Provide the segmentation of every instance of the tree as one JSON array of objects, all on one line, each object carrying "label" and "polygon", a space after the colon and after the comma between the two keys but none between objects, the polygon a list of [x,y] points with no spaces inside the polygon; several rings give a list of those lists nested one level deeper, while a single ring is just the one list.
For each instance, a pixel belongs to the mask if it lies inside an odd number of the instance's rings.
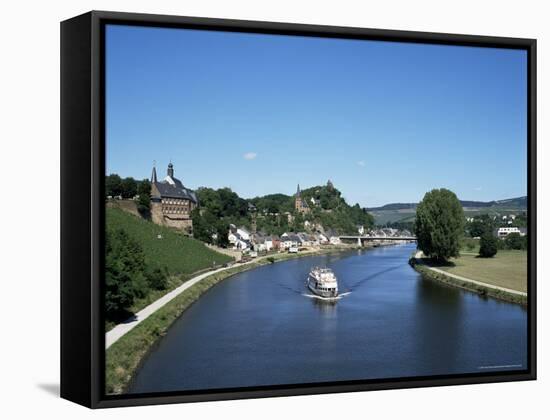
[{"label": "tree", "polygon": [[138,211],[143,215],[148,215],[150,211],[150,206],[151,200],[150,202],[151,186],[149,180],[145,179],[139,183],[137,189],[137,194],[139,195],[138,206]]},{"label": "tree", "polygon": [[224,225],[226,224],[222,222],[218,223],[217,230],[217,244],[219,247],[226,248],[229,246],[229,242],[228,235],[229,230],[228,226]]},{"label": "tree", "polygon": [[295,232],[299,232],[303,230],[304,228],[304,216],[299,212],[295,212],[295,213],[292,226],[292,230]]},{"label": "tree", "polygon": [[[214,243],[214,237],[218,231],[217,226],[220,220],[207,209],[200,209],[196,208],[191,212],[191,216],[193,223],[193,236],[197,239],[210,244]],[[227,236],[227,231],[225,233]]]},{"label": "tree", "polygon": [[485,232],[494,230],[495,224],[492,218],[489,215],[485,214],[484,215],[476,216],[473,219],[468,225],[468,231],[471,237],[481,237]]},{"label": "tree", "polygon": [[105,192],[106,196],[110,196],[113,197],[121,195],[122,191],[122,179],[116,174],[111,174],[106,176],[105,183]]},{"label": "tree", "polygon": [[[305,229],[304,224],[305,220],[316,224],[320,224],[326,229],[333,229],[342,234],[357,234],[357,225],[361,225],[368,229],[374,225],[374,217],[357,204],[353,206],[348,205],[337,189],[324,186],[315,186],[302,191],[302,197],[308,204],[311,210],[307,215],[297,214],[294,208],[295,197],[283,194],[272,194],[247,200],[240,197],[228,187],[216,190],[210,188],[200,187],[196,192],[200,205],[200,211],[192,214],[194,234],[195,238],[211,243],[215,242],[220,246],[226,246],[224,241],[229,225],[243,226],[247,228],[251,228],[251,213],[255,211],[255,218],[257,230],[267,234],[281,234],[288,231],[301,231]],[[286,212],[293,215],[292,222],[288,221]],[[256,209],[251,211],[249,204],[253,205]],[[324,209],[322,204],[317,204],[321,200],[324,204]],[[213,240],[212,235],[217,238]]]},{"label": "tree", "polygon": [[154,267],[156,268],[150,269],[147,273],[147,282],[150,288],[154,290],[165,290],[168,286],[168,273],[166,268]]},{"label": "tree", "polygon": [[444,261],[451,257],[459,257],[460,239],[463,234],[464,228],[464,213],[461,205],[458,199],[454,193],[447,189],[435,189],[425,194],[423,199],[419,204],[416,211],[416,216],[415,231],[419,248],[423,251],[425,255],[436,260]]},{"label": "tree", "polygon": [[144,296],[147,290],[147,282],[145,256],[140,245],[136,241],[131,239],[125,231],[121,229],[112,231],[107,229],[106,236],[105,285],[106,285],[105,296],[105,313],[108,320],[118,320],[121,316],[126,314],[136,298]]},{"label": "tree", "polygon": [[498,246],[498,239],[493,236],[490,232],[485,232],[480,239],[480,243],[479,256],[485,258],[489,258],[493,257],[497,254]]},{"label": "tree", "polygon": [[121,182],[121,194],[123,198],[129,199],[134,197],[137,193],[137,184],[136,180],[131,177],[125,177]]},{"label": "tree", "polygon": [[527,242],[526,237],[523,237],[518,233],[515,232],[513,233],[508,234],[504,241],[506,249],[520,250],[527,249]]}]

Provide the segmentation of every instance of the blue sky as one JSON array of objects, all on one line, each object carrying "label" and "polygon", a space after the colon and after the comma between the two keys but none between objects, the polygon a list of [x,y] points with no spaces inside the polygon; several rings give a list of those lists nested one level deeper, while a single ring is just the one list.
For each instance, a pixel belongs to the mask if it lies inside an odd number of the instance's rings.
[{"label": "blue sky", "polygon": [[332,181],[350,203],[369,207],[394,202],[417,202],[432,188],[447,187],[466,200],[494,200],[526,195],[527,175],[526,51],[236,33],[110,25],[106,29],[106,110],[107,172],[141,179],[149,177],[154,160],[160,176],[171,159],[177,176],[188,187],[229,187],[245,198],[277,192],[294,194],[298,182],[303,188]]}]

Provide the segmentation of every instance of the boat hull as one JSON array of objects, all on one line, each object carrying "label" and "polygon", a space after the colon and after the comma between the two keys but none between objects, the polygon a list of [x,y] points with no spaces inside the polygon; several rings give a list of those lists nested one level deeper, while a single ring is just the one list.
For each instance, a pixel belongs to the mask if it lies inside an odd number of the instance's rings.
[{"label": "boat hull", "polygon": [[333,290],[330,291],[326,290],[321,290],[315,287],[315,280],[309,277],[307,281],[307,285],[309,290],[316,295],[320,297],[327,298],[333,298],[338,297],[338,291],[337,287]]}]

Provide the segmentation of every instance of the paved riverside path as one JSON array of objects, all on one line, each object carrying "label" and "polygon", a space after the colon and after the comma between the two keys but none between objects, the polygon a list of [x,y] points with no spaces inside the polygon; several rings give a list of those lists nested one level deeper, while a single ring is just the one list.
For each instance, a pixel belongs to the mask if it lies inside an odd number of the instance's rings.
[{"label": "paved riverside path", "polygon": [[431,266],[422,262],[423,255],[422,251],[417,251],[415,255],[415,259],[421,264],[427,268],[433,271],[447,276],[453,278],[466,282],[478,285],[492,289],[507,292],[515,295],[527,297],[527,293],[491,284],[478,281],[454,274],[448,272]]},{"label": "paved riverside path", "polygon": [[[115,326],[115,327],[106,333],[105,342],[105,348],[107,349],[124,335],[134,328],[140,323],[177,296],[186,290],[210,275],[227,270],[233,267],[224,267],[215,270],[209,271],[192,278],[152,303],[124,322]],[[247,263],[238,264],[243,265],[248,264],[248,261]]]}]

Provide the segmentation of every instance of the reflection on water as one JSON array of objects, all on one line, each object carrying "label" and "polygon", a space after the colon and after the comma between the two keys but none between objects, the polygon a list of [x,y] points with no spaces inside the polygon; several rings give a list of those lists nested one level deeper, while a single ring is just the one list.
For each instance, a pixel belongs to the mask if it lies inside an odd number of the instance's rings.
[{"label": "reflection on water", "polygon": [[[129,392],[150,392],[317,382],[478,372],[488,366],[526,367],[526,312],[522,307],[490,299],[424,279],[406,263],[415,246],[403,245],[337,255],[310,257],[265,266],[235,276],[220,283],[204,295],[181,316],[145,361],[130,387]],[[335,273],[345,295],[338,300],[328,301],[312,297],[305,284],[310,268],[317,265],[330,267]]]},{"label": "reflection on water", "polygon": [[329,300],[325,300],[312,297],[311,301],[314,307],[324,316],[336,316],[337,301],[339,300],[333,299]]}]

